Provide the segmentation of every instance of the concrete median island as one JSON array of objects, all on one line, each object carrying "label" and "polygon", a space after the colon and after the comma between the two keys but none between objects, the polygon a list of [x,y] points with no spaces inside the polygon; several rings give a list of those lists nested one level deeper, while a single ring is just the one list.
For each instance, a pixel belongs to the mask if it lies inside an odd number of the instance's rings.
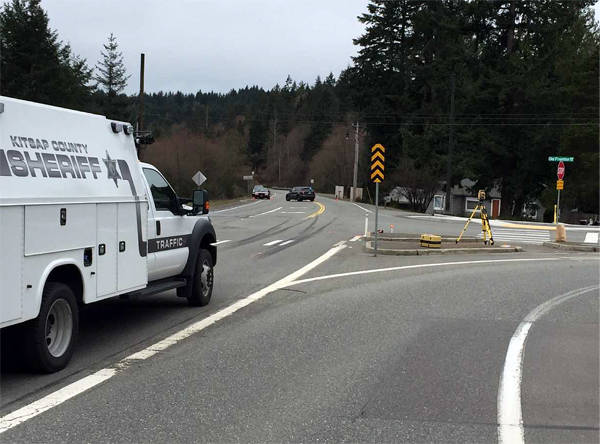
[{"label": "concrete median island", "polygon": [[589,244],[577,242],[544,242],[543,245],[550,248],[559,249],[570,251],[591,252],[600,252],[600,247],[596,244]]},{"label": "concrete median island", "polygon": [[[384,255],[424,255],[447,254],[497,253],[503,253],[520,252],[524,250],[518,246],[485,245],[481,239],[473,237],[463,237],[459,243],[456,243],[456,237],[450,236],[446,237],[442,236],[442,240],[440,248],[420,247],[420,236],[412,234],[397,234],[383,233],[378,236],[378,244],[377,253]],[[364,248],[367,253],[374,253],[374,237],[372,232],[368,237],[365,238]]]}]

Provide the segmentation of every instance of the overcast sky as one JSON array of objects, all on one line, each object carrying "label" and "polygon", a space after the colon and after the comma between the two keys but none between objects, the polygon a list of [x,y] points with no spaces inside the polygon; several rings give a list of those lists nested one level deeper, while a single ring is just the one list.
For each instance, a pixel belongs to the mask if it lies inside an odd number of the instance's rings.
[{"label": "overcast sky", "polygon": [[[141,51],[146,54],[145,90],[150,92],[179,90],[184,92],[211,91],[224,92],[250,85],[258,85],[266,89],[272,88],[276,83],[283,84],[288,74],[295,80],[313,83],[318,74],[323,78],[331,71],[337,77],[357,52],[351,40],[361,35],[364,29],[356,17],[366,11],[367,0],[94,0],[42,0],[42,5],[48,14],[52,28],[57,30],[61,39],[71,44],[74,53],[86,58],[91,67],[98,61],[103,44],[111,32],[117,37],[130,78],[127,93],[136,93],[139,87],[139,60]],[[600,12],[600,1],[595,6],[597,19]]]},{"label": "overcast sky", "polygon": [[56,29],[61,39],[71,44],[74,53],[86,58],[91,67],[99,60],[101,46],[112,31],[117,38],[130,77],[127,93],[135,93],[139,87],[139,57],[143,51],[146,55],[145,91],[181,91],[185,92],[210,91],[224,92],[250,85],[258,85],[266,89],[272,88],[276,83],[283,84],[288,74],[295,80],[313,83],[318,74],[323,78],[331,71],[337,76],[351,61],[356,52],[352,39],[362,34],[363,27],[356,18],[366,10],[366,0],[147,0],[143,1],[121,0],[42,0],[42,6],[48,13],[51,28]]}]

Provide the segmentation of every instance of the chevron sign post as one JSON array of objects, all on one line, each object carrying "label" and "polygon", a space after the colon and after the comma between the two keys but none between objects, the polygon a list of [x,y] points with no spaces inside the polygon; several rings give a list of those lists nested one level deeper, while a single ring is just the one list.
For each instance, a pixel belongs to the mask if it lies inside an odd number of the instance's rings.
[{"label": "chevron sign post", "polygon": [[371,181],[375,183],[376,187],[375,198],[376,207],[375,216],[374,247],[374,255],[377,256],[378,219],[378,211],[379,189],[379,185],[384,179],[385,149],[383,145],[379,144],[375,144],[371,149]]},{"label": "chevron sign post", "polygon": [[380,144],[375,144],[371,149],[371,178],[372,182],[377,183],[381,183],[384,179],[385,148]]}]

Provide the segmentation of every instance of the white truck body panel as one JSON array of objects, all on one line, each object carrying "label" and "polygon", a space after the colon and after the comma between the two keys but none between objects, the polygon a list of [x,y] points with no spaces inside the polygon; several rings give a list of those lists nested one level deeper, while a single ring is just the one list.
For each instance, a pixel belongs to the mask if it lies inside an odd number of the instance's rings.
[{"label": "white truck body panel", "polygon": [[[148,266],[147,255],[148,215],[147,186],[142,176],[132,135],[122,131],[126,123],[109,121],[104,117],[0,96],[0,102],[4,105],[0,120],[0,328],[35,318],[38,314],[44,285],[49,273],[59,265],[72,264],[80,271],[84,289],[82,300],[86,303],[145,287],[148,282]],[[92,264],[84,264],[84,249],[92,249]],[[183,263],[171,264],[171,269],[184,268],[184,259]],[[99,244],[105,245],[105,254],[99,255]],[[110,124],[121,130],[116,133]]]}]

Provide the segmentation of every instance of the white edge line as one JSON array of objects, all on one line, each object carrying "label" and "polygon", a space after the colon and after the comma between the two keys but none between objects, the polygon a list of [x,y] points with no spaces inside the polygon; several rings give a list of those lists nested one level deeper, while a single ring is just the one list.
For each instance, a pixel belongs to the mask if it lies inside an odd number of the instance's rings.
[{"label": "white edge line", "polygon": [[507,443],[524,444],[524,432],[522,412],[521,393],[522,372],[524,351],[528,333],[534,322],[558,305],[570,299],[580,296],[593,290],[597,290],[600,286],[594,285],[569,292],[551,299],[539,305],[527,314],[523,320],[518,326],[511,338],[507,351],[503,369],[501,374],[497,398],[498,443]]},{"label": "white edge line", "polygon": [[0,433],[1,433],[38,415],[99,384],[105,381],[113,376],[117,373],[117,369],[111,368],[105,368],[83,378],[60,389],[46,396],[0,418]]},{"label": "white edge line", "polygon": [[112,367],[102,369],[92,374],[70,384],[46,396],[8,414],[0,418],[0,434],[54,407],[59,405],[72,398],[107,380],[126,369],[135,361],[144,360],[160,352],[198,332],[273,292],[286,287],[296,279],[305,274],[330,258],[346,247],[344,243],[330,249],[322,255],[303,267],[268,286],[242,299],[204,319],[196,322],[158,342],[142,350],[132,354],[115,363]]},{"label": "white edge line", "polygon": [[248,217],[251,218],[256,217],[267,214],[280,210],[283,207],[281,207],[268,211],[254,215]]},{"label": "white edge line", "polygon": [[564,260],[564,258],[560,258],[534,258],[512,259],[480,260],[482,261],[464,261],[441,263],[436,263],[422,264],[374,269],[365,270],[350,272],[321,276],[299,280],[295,280],[287,285],[289,286],[293,286],[306,283],[323,280],[351,276],[356,275],[376,273],[418,268],[439,267],[457,265],[467,265],[505,262],[554,261]]},{"label": "white edge line", "polygon": [[356,206],[364,211],[366,211],[368,213],[372,213],[372,211],[361,206],[353,202],[350,202],[351,204]]}]

